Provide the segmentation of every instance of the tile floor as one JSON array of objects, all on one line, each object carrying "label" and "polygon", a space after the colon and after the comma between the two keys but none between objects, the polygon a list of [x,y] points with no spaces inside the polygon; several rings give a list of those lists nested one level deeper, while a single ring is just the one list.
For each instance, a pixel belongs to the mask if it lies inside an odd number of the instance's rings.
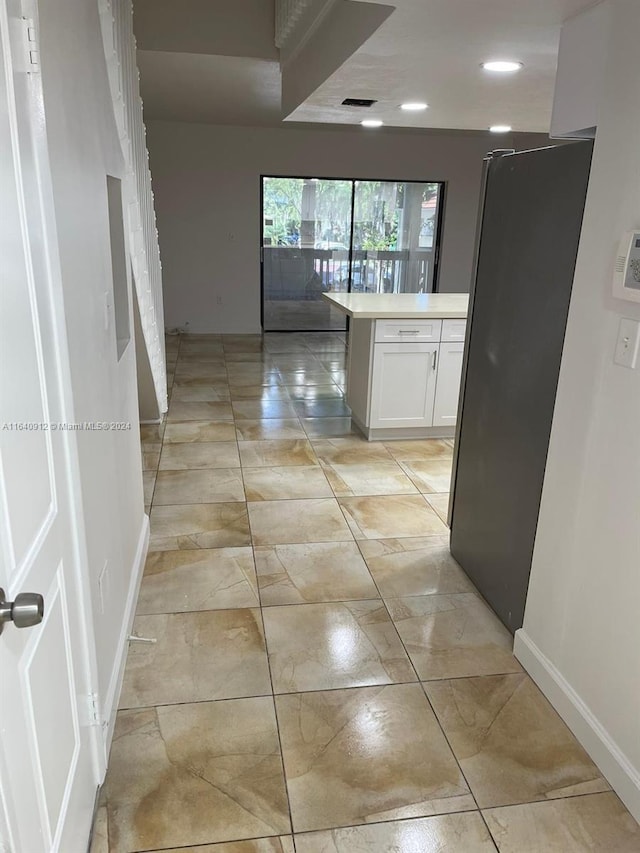
[{"label": "tile floor", "polygon": [[345,340],[342,334],[169,337],[170,408],[164,425],[142,427],[145,496],[151,519],[151,542],[133,631],[157,642],[131,644],[106,785],[95,827],[93,853],[188,849],[192,853],[527,853],[640,850],[640,830],[581,747],[511,654],[511,639],[448,552],[446,513],[452,450],[451,441],[366,442],[353,431],[344,398]]}]

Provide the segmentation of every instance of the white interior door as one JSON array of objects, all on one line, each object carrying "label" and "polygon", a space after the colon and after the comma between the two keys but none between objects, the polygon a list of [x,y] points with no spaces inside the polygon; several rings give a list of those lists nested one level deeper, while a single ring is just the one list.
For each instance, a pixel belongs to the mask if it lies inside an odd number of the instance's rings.
[{"label": "white interior door", "polygon": [[21,48],[20,0],[0,0],[2,55],[0,66],[0,192],[3,210],[0,225],[0,254],[3,264],[0,311],[0,583],[10,600],[27,591],[44,596],[44,618],[38,626],[19,629],[7,621],[0,636],[0,823],[5,850],[15,853],[85,852],[99,773],[94,749],[96,733],[88,712],[92,665],[89,651],[93,646],[81,575],[82,552],[73,482],[75,435],[55,427],[71,419],[72,403],[67,371],[61,287],[56,265],[55,234],[48,180],[48,165],[39,73],[25,70],[28,57]]}]

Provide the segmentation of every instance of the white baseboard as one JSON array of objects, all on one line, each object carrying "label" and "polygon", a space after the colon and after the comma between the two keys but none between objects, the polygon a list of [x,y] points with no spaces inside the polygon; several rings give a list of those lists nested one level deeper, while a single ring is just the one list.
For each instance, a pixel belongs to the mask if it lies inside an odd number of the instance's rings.
[{"label": "white baseboard", "polygon": [[519,629],[515,634],[514,654],[577,738],[636,820],[640,823],[640,772],[633,766],[586,704],[566,680],[562,674],[529,637],[523,629]]},{"label": "white baseboard", "polygon": [[402,428],[371,428],[362,423],[352,411],[351,418],[354,424],[365,436],[369,440],[381,440],[385,441],[415,439],[438,438],[446,439],[455,437],[455,426],[422,427]]},{"label": "white baseboard", "polygon": [[145,513],[133,566],[131,568],[131,577],[119,639],[112,673],[107,694],[101,704],[105,749],[105,768],[107,763],[115,724],[128,650],[128,638],[131,633],[134,619],[137,600],[148,549],[150,532],[149,517]]}]

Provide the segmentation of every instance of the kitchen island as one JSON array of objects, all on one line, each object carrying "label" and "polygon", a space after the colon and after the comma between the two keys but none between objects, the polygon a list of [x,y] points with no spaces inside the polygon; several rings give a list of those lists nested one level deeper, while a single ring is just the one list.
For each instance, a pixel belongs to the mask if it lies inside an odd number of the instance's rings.
[{"label": "kitchen island", "polygon": [[347,402],[352,411],[352,420],[368,439],[398,439],[436,437],[454,437],[468,307],[468,294],[389,294],[325,293],[323,298],[351,318],[347,372]]}]

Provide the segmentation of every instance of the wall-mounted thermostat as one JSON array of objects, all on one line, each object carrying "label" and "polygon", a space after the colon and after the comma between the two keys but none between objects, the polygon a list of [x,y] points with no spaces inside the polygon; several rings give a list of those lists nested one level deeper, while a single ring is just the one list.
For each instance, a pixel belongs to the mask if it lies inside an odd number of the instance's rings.
[{"label": "wall-mounted thermostat", "polygon": [[626,232],[620,244],[616,259],[613,283],[613,295],[618,298],[636,302],[640,302],[640,231]]}]

